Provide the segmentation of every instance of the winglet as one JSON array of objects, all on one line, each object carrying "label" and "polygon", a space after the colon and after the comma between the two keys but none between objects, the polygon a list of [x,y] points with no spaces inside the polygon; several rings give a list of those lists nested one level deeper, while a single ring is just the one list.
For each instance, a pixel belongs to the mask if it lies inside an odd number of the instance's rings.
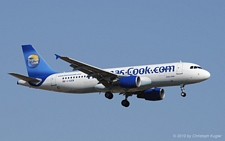
[{"label": "winglet", "polygon": [[59,58],[61,58],[61,56],[56,54],[55,53],[56,59],[57,60]]}]

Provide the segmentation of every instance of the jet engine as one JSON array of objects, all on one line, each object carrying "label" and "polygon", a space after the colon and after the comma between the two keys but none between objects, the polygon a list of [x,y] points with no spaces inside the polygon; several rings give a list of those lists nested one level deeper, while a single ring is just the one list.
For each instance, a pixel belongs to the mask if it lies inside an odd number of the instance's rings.
[{"label": "jet engine", "polygon": [[119,86],[123,88],[135,88],[140,87],[141,83],[140,78],[139,76],[126,76],[119,78],[119,79],[118,83],[119,81]]},{"label": "jet engine", "polygon": [[160,88],[151,88],[153,89],[148,89],[144,91],[140,94],[137,95],[137,98],[142,98],[146,100],[152,101],[156,101],[161,100],[165,97],[164,89]]}]

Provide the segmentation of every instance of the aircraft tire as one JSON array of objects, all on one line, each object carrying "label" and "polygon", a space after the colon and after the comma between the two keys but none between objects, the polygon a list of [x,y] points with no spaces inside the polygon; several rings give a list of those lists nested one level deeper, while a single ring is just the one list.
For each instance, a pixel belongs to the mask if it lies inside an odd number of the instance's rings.
[{"label": "aircraft tire", "polygon": [[186,97],[186,93],[184,92],[182,92],[181,95],[182,97]]},{"label": "aircraft tire", "polygon": [[106,92],[105,95],[106,98],[111,99],[113,98],[113,94],[110,92]]},{"label": "aircraft tire", "polygon": [[122,100],[121,104],[123,105],[121,106],[128,107],[129,107],[130,104],[128,100],[124,99],[126,100]]}]

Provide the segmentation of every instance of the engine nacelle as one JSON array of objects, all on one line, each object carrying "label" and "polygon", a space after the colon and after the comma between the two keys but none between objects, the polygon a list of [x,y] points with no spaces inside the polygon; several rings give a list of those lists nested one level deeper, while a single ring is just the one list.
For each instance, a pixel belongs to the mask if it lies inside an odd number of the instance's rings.
[{"label": "engine nacelle", "polygon": [[121,77],[119,80],[119,86],[123,88],[136,88],[140,86],[141,84],[140,77],[138,76],[123,76],[125,77]]},{"label": "engine nacelle", "polygon": [[154,88],[152,89],[148,89],[146,90],[142,93],[137,95],[137,98],[142,98],[146,100],[155,101],[162,100],[165,96],[164,89],[160,88]]}]

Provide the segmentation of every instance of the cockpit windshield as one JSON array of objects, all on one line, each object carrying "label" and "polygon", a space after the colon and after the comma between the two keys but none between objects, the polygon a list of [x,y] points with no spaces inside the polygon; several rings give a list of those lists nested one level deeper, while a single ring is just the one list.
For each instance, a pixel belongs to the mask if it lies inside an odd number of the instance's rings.
[{"label": "cockpit windshield", "polygon": [[190,69],[203,69],[199,66],[190,66]]}]

